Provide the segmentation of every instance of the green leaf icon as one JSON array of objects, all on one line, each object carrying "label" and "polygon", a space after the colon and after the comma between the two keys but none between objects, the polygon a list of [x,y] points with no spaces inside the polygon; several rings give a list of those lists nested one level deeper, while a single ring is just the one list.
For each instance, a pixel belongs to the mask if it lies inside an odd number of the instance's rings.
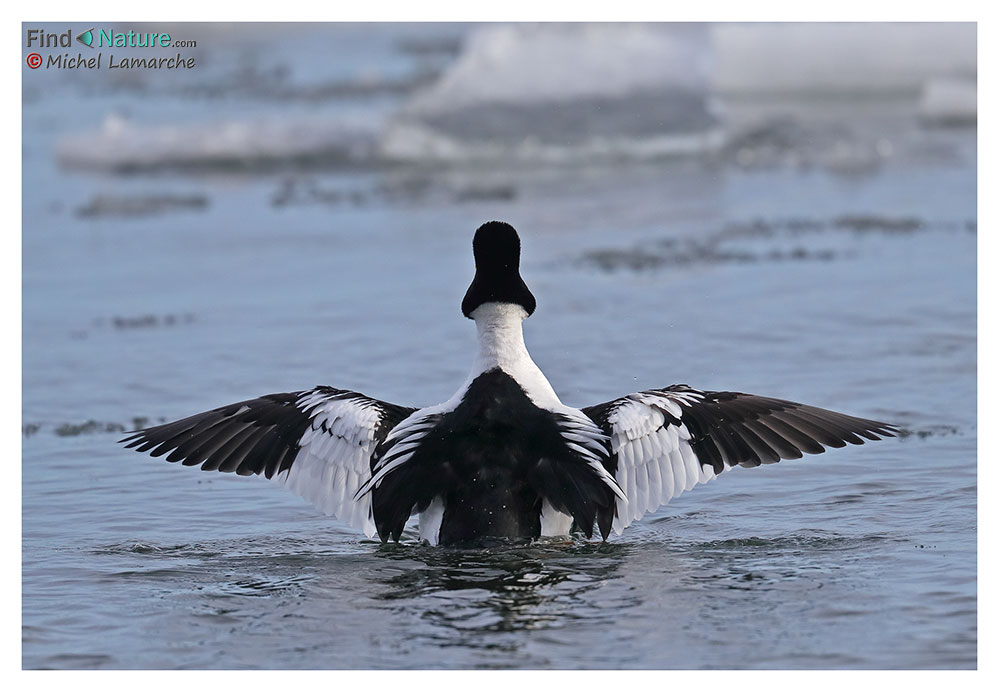
[{"label": "green leaf icon", "polygon": [[84,44],[89,47],[92,47],[93,39],[93,28],[92,28],[80,34],[76,37],[78,41]]}]

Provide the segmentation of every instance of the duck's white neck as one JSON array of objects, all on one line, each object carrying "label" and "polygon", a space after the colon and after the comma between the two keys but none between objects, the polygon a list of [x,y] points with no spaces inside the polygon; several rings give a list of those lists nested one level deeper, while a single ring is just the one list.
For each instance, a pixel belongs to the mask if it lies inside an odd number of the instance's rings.
[{"label": "duck's white neck", "polygon": [[499,366],[509,365],[531,360],[524,341],[522,323],[527,316],[526,311],[517,304],[489,302],[480,306],[470,314],[475,322],[478,334],[478,348],[476,358],[476,369],[480,372]]},{"label": "duck's white neck", "polygon": [[524,341],[522,323],[528,315],[522,306],[510,303],[491,302],[482,304],[471,313],[478,331],[478,350],[469,378],[469,382],[484,372],[498,367],[515,379],[533,401],[538,405],[561,404],[546,378],[531,358]]}]

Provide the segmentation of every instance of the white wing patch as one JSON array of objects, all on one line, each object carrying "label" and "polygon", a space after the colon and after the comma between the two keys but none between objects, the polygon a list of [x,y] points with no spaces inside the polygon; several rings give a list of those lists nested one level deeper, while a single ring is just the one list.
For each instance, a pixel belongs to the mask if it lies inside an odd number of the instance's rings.
[{"label": "white wing patch", "polygon": [[380,485],[385,476],[410,460],[419,446],[424,436],[439,423],[441,415],[448,410],[448,403],[417,410],[393,428],[385,440],[385,445],[392,445],[387,452],[376,464],[370,477],[366,478],[364,483],[355,490],[355,495],[359,500],[366,498],[370,505],[370,491]]},{"label": "white wing patch", "polygon": [[274,476],[276,480],[324,512],[361,530],[369,537],[377,533],[372,513],[370,495],[355,499],[356,492],[370,477],[369,463],[376,444],[376,430],[381,417],[378,407],[365,405],[355,399],[330,399],[327,393],[312,391],[303,394],[295,405],[312,418],[310,425],[301,438],[299,452],[290,468]]},{"label": "white wing patch", "polygon": [[668,503],[671,499],[701,483],[705,483],[716,476],[711,466],[699,464],[689,441],[691,436],[685,425],[676,423],[682,418],[682,409],[700,400],[704,397],[696,392],[640,393],[629,395],[607,418],[612,434],[610,440],[611,452],[617,455],[616,479],[626,497],[617,501],[617,513],[611,528],[619,535],[634,521]]}]

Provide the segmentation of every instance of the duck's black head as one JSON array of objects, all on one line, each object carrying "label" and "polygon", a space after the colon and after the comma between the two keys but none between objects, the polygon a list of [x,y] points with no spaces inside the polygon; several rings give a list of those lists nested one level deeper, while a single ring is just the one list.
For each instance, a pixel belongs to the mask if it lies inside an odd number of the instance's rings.
[{"label": "duck's black head", "polygon": [[512,303],[522,306],[530,316],[536,308],[536,300],[519,274],[520,240],[516,230],[506,222],[490,221],[477,228],[473,241],[473,250],[476,272],[462,302],[462,311],[466,317],[471,318],[471,313],[482,304],[490,302]]}]

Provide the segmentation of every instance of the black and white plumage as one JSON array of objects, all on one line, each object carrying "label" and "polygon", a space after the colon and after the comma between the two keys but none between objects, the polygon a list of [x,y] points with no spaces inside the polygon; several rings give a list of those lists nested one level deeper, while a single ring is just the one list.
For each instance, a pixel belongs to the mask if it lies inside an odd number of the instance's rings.
[{"label": "black and white plumage", "polygon": [[269,395],[219,408],[170,423],[134,432],[124,439],[128,447],[186,465],[245,475],[261,475],[283,484],[327,514],[334,516],[370,535],[374,534],[369,496],[355,497],[356,492],[370,476],[370,461],[375,448],[388,432],[415,409],[388,404],[354,392],[320,386],[308,391]]},{"label": "black and white plumage", "polygon": [[888,436],[898,431],[894,426],[783,400],[738,393],[701,391],[682,385],[644,391],[580,410],[564,405],[526,351],[521,322],[535,310],[536,301],[519,274],[520,242],[515,230],[505,223],[490,222],[477,229],[473,245],[477,273],[462,302],[462,313],[475,321],[479,339],[477,356],[467,381],[448,402],[420,409],[386,403],[355,392],[320,386],[311,390],[263,396],[132,433],[122,440],[131,448],[202,469],[261,475],[283,484],[325,512],[371,535],[398,540],[410,516],[418,513],[421,538],[432,544],[458,544],[487,536],[532,537],[568,534],[574,527],[590,538],[595,525],[605,539],[700,483],[705,483],[735,465],[751,467]]}]

